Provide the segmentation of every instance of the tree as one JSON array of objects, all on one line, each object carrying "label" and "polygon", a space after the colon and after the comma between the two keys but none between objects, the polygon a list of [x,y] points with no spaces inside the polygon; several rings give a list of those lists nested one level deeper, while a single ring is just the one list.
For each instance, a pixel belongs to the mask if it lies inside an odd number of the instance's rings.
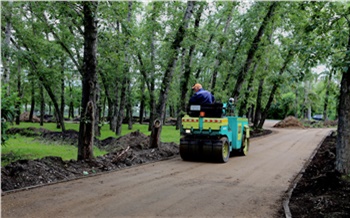
[{"label": "tree", "polygon": [[165,117],[165,107],[167,100],[170,84],[172,80],[174,69],[174,67],[178,57],[178,50],[185,36],[186,27],[189,20],[192,15],[195,2],[189,1],[182,21],[175,35],[174,41],[172,43],[170,49],[170,54],[167,60],[167,63],[160,90],[159,99],[157,106],[155,124],[152,129],[150,141],[150,147],[159,147],[160,143],[160,136],[162,128],[162,123]]},{"label": "tree", "polygon": [[[346,54],[344,59],[344,63],[348,63],[343,69],[341,84],[339,103],[338,112],[339,117],[338,122],[338,130],[336,152],[336,168],[341,174],[349,175],[350,171],[350,69],[349,65],[350,61],[350,18],[346,17],[348,24],[348,29],[349,33],[348,38],[348,43],[346,47]],[[350,6],[347,11],[350,12]]]},{"label": "tree", "polygon": [[234,97],[235,101],[237,101],[240,91],[242,85],[244,81],[244,79],[251,66],[255,53],[258,49],[260,41],[264,33],[266,27],[272,18],[276,9],[278,2],[272,2],[269,7],[266,15],[254,39],[248,52],[247,58],[245,62],[243,67],[239,70],[236,83],[232,93],[233,98]]},{"label": "tree", "polygon": [[78,160],[93,159],[94,130],[94,126],[96,107],[96,93],[97,77],[96,68],[97,62],[96,58],[97,48],[97,10],[98,2],[82,2],[83,9],[84,23],[84,50],[83,67],[82,90],[81,113],[80,125],[79,129],[78,152]]}]

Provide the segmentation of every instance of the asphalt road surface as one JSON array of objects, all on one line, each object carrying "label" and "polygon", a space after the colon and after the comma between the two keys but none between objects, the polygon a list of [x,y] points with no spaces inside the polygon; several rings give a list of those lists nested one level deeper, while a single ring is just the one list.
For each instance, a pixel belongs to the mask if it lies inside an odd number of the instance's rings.
[{"label": "asphalt road surface", "polygon": [[[45,218],[66,217],[265,217],[273,217],[281,206],[281,198],[295,177],[321,141],[332,130],[328,129],[273,129],[274,133],[267,136],[251,139],[249,154],[245,157],[233,157],[225,164],[194,162],[185,162],[179,158],[153,163],[96,176],[13,193],[2,196],[1,207],[2,217],[41,217]],[[266,124],[272,125],[273,121]]]}]

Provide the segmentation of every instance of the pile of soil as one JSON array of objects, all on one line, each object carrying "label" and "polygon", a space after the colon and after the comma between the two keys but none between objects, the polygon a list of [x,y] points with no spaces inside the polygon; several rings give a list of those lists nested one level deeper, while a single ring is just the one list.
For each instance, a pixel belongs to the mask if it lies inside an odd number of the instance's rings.
[{"label": "pile of soil", "polygon": [[293,116],[289,116],[287,117],[283,120],[275,124],[273,127],[280,128],[305,128],[303,124],[296,118]]},{"label": "pile of soil", "polygon": [[[21,114],[20,117],[20,121],[25,122],[29,120],[29,116],[30,114],[29,112],[25,112]],[[33,115],[32,122],[40,123],[38,122],[40,122],[40,118],[36,117],[38,116]]]},{"label": "pile of soil", "polygon": [[[59,157],[46,157],[41,159],[31,160],[21,160],[13,162],[6,166],[1,168],[1,191],[7,191],[57,182],[69,180],[108,171],[116,170],[131,166],[163,160],[178,156],[179,152],[179,146],[175,143],[161,143],[160,148],[148,148],[149,137],[137,131],[118,138],[108,138],[101,141],[95,138],[95,145],[110,152],[105,155],[97,157],[91,160],[79,161],[72,160],[68,161],[64,161]],[[52,132],[44,129],[40,130],[34,128],[36,134],[42,131],[40,140],[59,141],[66,144],[77,145],[78,139],[78,132],[71,130],[63,132]],[[14,130],[8,131],[26,135],[30,129]]]},{"label": "pile of soil", "polygon": [[305,170],[302,177],[298,182],[292,194],[289,205],[290,210],[293,217],[350,217],[350,178],[344,178],[335,170],[336,150],[336,137],[334,133],[330,136],[328,136],[320,147],[312,160]]}]

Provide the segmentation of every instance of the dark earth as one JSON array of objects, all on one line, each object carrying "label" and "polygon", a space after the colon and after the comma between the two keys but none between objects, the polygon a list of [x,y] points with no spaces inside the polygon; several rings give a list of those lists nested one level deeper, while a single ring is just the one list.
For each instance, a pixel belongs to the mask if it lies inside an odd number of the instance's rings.
[{"label": "dark earth", "polygon": [[336,150],[336,134],[334,133],[325,139],[312,160],[305,170],[302,177],[298,182],[292,194],[289,205],[290,210],[293,217],[330,217],[335,218],[350,217],[350,178],[342,176],[335,170]]},{"label": "dark earth", "polygon": [[[118,170],[128,167],[135,166],[142,164],[174,158],[179,156],[179,146],[175,143],[162,143],[159,148],[148,148],[149,137],[137,131],[118,138],[111,137],[103,140],[95,139],[94,145],[107,151],[106,155],[94,158],[93,160],[81,161],[72,160],[68,161],[64,161],[59,157],[46,157],[41,159],[31,160],[18,160],[13,162],[6,166],[1,168],[1,188],[2,192],[9,192],[31,187],[46,185],[52,183],[70,180],[93,175],[109,171]],[[336,135],[331,133],[325,140],[305,170],[292,193],[289,204],[290,211],[293,217],[350,217],[350,179],[343,178],[335,169],[335,155]],[[24,129],[12,128],[7,132],[10,134],[20,134],[30,136],[35,136],[38,140],[53,141],[59,146],[58,142],[75,146],[77,145],[78,137],[78,132],[71,130],[63,132],[52,132],[45,129],[30,128]],[[252,137],[257,137],[271,133],[270,129],[261,131],[252,131]],[[279,210],[278,217],[284,217],[285,213],[281,204],[281,209]],[[286,128],[293,127],[290,123],[290,117],[288,126],[279,125],[278,128]],[[304,128],[299,122],[295,122],[294,127],[298,128]],[[2,159],[11,158],[11,153],[6,156],[2,155]]]}]

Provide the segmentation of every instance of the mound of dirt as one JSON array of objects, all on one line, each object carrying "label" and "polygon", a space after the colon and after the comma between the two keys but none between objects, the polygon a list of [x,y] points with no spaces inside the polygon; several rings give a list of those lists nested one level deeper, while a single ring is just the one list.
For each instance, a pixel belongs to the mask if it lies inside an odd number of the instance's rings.
[{"label": "mound of dirt", "polygon": [[[68,161],[64,161],[59,157],[46,157],[41,159],[31,160],[21,160],[13,162],[1,169],[1,187],[2,191],[6,191],[18,189],[61,181],[69,180],[102,172],[121,169],[127,167],[167,159],[179,155],[179,146],[175,143],[161,143],[159,148],[148,148],[149,137],[137,131],[118,138],[108,138],[101,141],[95,139],[96,145],[102,149],[106,149],[109,153],[103,156],[97,157],[91,160],[83,161],[78,161],[72,160]],[[62,132],[51,132],[47,130],[41,134],[41,139],[55,141],[66,142],[71,142],[72,145],[77,145],[78,137],[78,133],[73,130]],[[36,130],[33,132],[40,132],[40,130]],[[28,131],[26,128],[22,131]]]},{"label": "mound of dirt", "polygon": [[41,135],[46,133],[50,133],[52,131],[42,128],[29,127],[27,128],[11,128],[6,131],[7,134],[12,135],[18,134],[29,137],[41,136]]},{"label": "mound of dirt", "polygon": [[[29,121],[29,117],[30,113],[29,112],[25,112],[21,114],[20,117],[20,121],[24,122]],[[36,117],[38,116],[33,115],[32,122],[40,123],[38,122],[40,122],[40,118]]]},{"label": "mound of dirt", "polygon": [[125,148],[127,145],[131,145],[133,149],[138,150],[147,149],[149,145],[149,137],[144,134],[139,132],[140,131],[136,131],[125,135],[123,137],[117,138],[110,137],[100,141],[99,146],[100,148],[110,152],[118,151]]},{"label": "mound of dirt", "polygon": [[289,116],[287,117],[283,120],[275,124],[273,127],[280,128],[305,128],[303,124],[296,118],[293,116]]}]

